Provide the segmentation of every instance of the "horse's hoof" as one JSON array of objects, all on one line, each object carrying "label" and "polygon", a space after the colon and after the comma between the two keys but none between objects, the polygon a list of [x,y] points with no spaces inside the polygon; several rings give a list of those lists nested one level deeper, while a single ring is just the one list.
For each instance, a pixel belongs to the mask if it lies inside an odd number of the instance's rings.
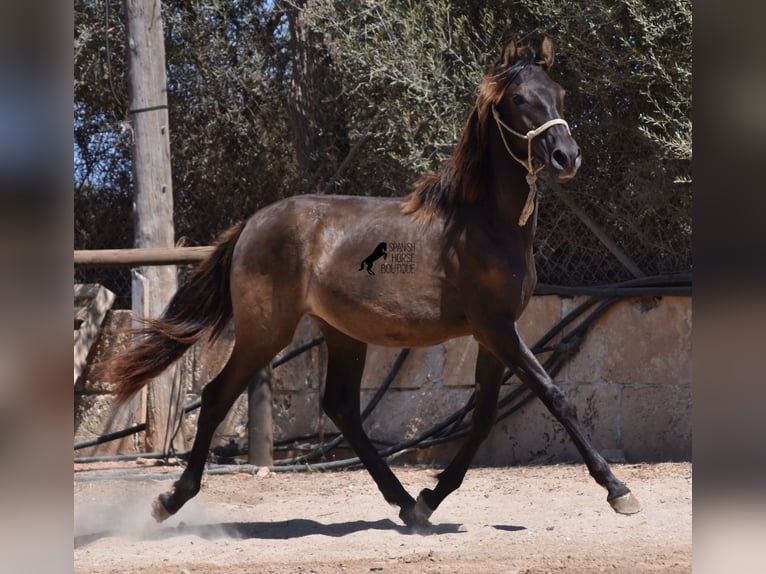
[{"label": "horse's hoof", "polygon": [[641,511],[641,506],[637,498],[630,491],[627,494],[608,500],[615,512],[628,515],[637,513]]},{"label": "horse's hoof", "polygon": [[419,497],[415,505],[401,510],[399,516],[407,526],[415,530],[425,530],[432,526],[429,518],[433,511],[425,504],[420,497]]},{"label": "horse's hoof", "polygon": [[160,523],[164,521],[172,515],[167,509],[162,499],[162,494],[152,503],[152,515],[157,522]]},{"label": "horse's hoof", "polygon": [[426,503],[421,493],[418,497],[414,509],[415,514],[418,518],[420,520],[426,524],[430,525],[429,519],[433,512],[433,510]]}]

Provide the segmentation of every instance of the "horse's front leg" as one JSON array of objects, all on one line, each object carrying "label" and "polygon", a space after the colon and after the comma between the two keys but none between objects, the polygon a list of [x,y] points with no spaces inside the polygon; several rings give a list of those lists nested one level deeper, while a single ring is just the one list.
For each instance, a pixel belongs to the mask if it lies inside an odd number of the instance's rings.
[{"label": "horse's front leg", "polygon": [[502,381],[504,366],[488,351],[480,345],[476,366],[475,378],[476,400],[471,426],[468,436],[455,457],[440,475],[435,489],[424,489],[418,497],[415,511],[422,520],[427,521],[431,514],[448,495],[460,487],[468,468],[480,445],[487,437],[495,421],[499,391]]},{"label": "horse's front leg", "polygon": [[615,511],[624,514],[632,514],[640,511],[640,504],[625,484],[615,477],[606,461],[593,447],[578,419],[575,407],[555,384],[531,351],[519,336],[514,323],[510,322],[508,328],[501,331],[488,332],[487,344],[497,356],[515,372],[535,393],[566,430],[583,458],[592,477],[608,491],[608,501]]}]

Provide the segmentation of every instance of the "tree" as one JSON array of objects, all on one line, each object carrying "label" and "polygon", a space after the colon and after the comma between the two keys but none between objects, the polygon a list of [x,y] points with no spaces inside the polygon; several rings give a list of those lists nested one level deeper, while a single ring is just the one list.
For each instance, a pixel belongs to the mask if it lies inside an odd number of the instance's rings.
[{"label": "tree", "polygon": [[[534,43],[543,31],[552,33],[558,47],[553,77],[567,89],[566,116],[585,156],[579,177],[566,186],[567,193],[648,273],[691,269],[691,13],[689,1],[631,0],[456,1],[436,0],[296,0],[253,2],[165,0],[164,5],[177,234],[192,243],[208,243],[230,223],[281,197],[307,192],[403,195],[424,171],[435,169],[450,153],[474,100],[476,87],[506,38]],[[113,57],[124,46],[121,24],[104,8],[118,3],[82,0],[76,4],[76,145],[83,149],[80,173],[90,173],[81,189],[91,202],[121,195],[132,182],[124,172],[128,134],[120,130],[125,116],[123,71]],[[544,191],[538,234],[538,265],[542,281],[573,284],[608,282],[630,277],[555,195]],[[93,230],[78,230],[78,237],[96,240]]]}]

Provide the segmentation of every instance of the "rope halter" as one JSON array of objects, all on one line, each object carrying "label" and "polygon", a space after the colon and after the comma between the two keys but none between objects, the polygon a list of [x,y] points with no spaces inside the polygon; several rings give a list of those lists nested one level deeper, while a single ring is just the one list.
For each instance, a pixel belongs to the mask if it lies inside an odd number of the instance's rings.
[{"label": "rope halter", "polygon": [[[568,123],[563,118],[556,118],[549,120],[535,129],[530,130],[525,134],[518,132],[503,122],[494,104],[492,104],[492,110],[493,116],[498,126],[502,141],[506,149],[510,156],[527,169],[526,180],[529,186],[529,190],[524,207],[518,221],[518,225],[522,227],[526,224],[534,208],[534,203],[537,191],[536,185],[537,173],[546,166],[544,164],[535,168],[533,162],[532,145],[534,138],[547,130],[554,125],[564,125],[570,134]],[[507,131],[516,136],[527,141],[528,154],[526,161],[516,156],[510,147],[506,139],[504,131]]]}]

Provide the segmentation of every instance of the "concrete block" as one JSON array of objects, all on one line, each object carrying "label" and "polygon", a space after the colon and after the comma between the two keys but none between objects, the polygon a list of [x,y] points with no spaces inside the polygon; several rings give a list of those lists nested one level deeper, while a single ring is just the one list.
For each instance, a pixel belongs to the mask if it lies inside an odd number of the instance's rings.
[{"label": "concrete block", "polygon": [[86,366],[94,345],[102,328],[107,312],[110,310],[115,298],[114,293],[99,284],[74,284],[74,375],[73,382],[77,382]]},{"label": "concrete block", "polygon": [[[505,465],[537,463],[582,462],[581,458],[565,429],[536,397],[524,407],[496,425],[477,454],[476,463],[486,465]],[[570,385],[560,387],[576,407],[579,419],[595,448],[600,451],[618,448],[619,431],[619,387],[612,385]]]},{"label": "concrete block", "polygon": [[[475,380],[475,367],[478,350],[478,343],[471,337],[463,337],[444,343],[446,351],[443,381],[446,387],[473,387]],[[552,327],[561,319],[561,307],[560,298],[553,296],[539,296],[531,299],[527,308],[517,323],[517,329],[522,339],[530,348]],[[536,355],[541,362],[545,361],[549,353]],[[559,340],[561,336],[556,336],[547,344],[553,344]]]},{"label": "concrete block", "polygon": [[[323,342],[321,345],[315,346],[274,369],[273,374],[273,392],[288,392],[292,393],[304,390],[318,390],[323,382],[326,370],[326,347]],[[278,354],[276,358],[279,358],[310,341],[321,334],[317,325],[306,316],[297,326],[292,342],[285,349]]]},{"label": "concrete block", "polygon": [[[76,393],[74,397],[74,442],[92,439],[113,432],[125,429],[138,424],[138,419],[131,404],[115,409],[113,395],[101,393],[95,394],[84,394]],[[129,454],[143,451],[143,435],[137,434],[98,445],[77,450],[75,456],[80,457],[113,454]]]},{"label": "concrete block", "polygon": [[[532,297],[527,307],[517,322],[517,329],[521,337],[530,348],[556,324],[560,321],[562,308],[561,299],[557,296],[536,296]],[[552,342],[558,341],[558,337],[552,340]]]},{"label": "concrete block", "polygon": [[336,430],[332,422],[323,415],[318,392],[308,390],[301,392],[282,392],[273,396],[273,414],[274,436],[275,440],[281,440],[316,432],[332,432]]},{"label": "concrete block", "polygon": [[685,384],[670,384],[668,385],[654,385],[626,386],[622,392],[622,413],[621,442],[627,461],[671,461],[690,460],[692,452],[692,408],[691,385]]},{"label": "concrete block", "polygon": [[691,382],[691,302],[688,298],[676,297],[664,297],[658,300],[632,299],[617,303],[592,325],[580,350],[572,359],[566,369],[567,383],[608,381],[629,384],[665,384],[669,382],[678,384]]},{"label": "concrete block", "polygon": [[75,393],[106,393],[113,392],[112,384],[99,378],[94,371],[94,366],[110,357],[113,353],[117,352],[126,345],[129,339],[128,331],[131,327],[132,312],[125,310],[114,310],[106,313],[103,325],[94,344],[88,364],[82,370],[81,376],[76,380],[74,388]]},{"label": "concrete block", "polygon": [[[225,418],[216,430],[211,447],[226,445],[232,441],[238,444],[247,444],[247,423],[248,419],[247,410],[247,395],[244,393],[237,399]],[[193,430],[196,434],[196,423]]]},{"label": "concrete block", "polygon": [[[433,347],[412,349],[402,365],[392,385],[393,389],[418,389],[424,385],[442,380],[445,360],[445,349],[443,345],[438,345]],[[365,368],[362,380],[362,389],[371,390],[379,388],[381,384],[390,371],[402,349],[368,345]]]},{"label": "concrete block", "polygon": [[[517,322],[517,329],[521,338],[531,350],[549,330],[561,320],[561,299],[557,296],[534,296],[530,301],[526,309]],[[550,355],[550,351],[545,353],[535,353],[538,360],[543,366]],[[549,346],[559,342],[562,337],[559,333],[544,345]],[[561,375],[553,377],[556,382],[562,381]]]},{"label": "concrete block", "polygon": [[443,377],[443,383],[447,388],[456,387],[468,387],[473,388],[475,384],[475,368],[478,351],[478,344],[473,337],[462,337],[444,343],[445,353],[445,357]]},{"label": "concrete block", "polygon": [[[392,390],[385,395],[365,424],[369,436],[387,441],[396,442],[411,438],[429,429],[463,406],[470,395],[471,390],[454,388],[447,389],[437,385],[427,385],[422,388],[415,390],[400,391]],[[362,404],[366,405],[373,393],[363,393]]]},{"label": "concrete block", "polygon": [[234,345],[233,323],[229,322],[215,342],[211,344],[207,338],[203,338],[188,351],[182,364],[182,376],[185,383],[185,388],[191,392],[200,393],[202,389],[209,382],[221,371],[228,360]]}]

